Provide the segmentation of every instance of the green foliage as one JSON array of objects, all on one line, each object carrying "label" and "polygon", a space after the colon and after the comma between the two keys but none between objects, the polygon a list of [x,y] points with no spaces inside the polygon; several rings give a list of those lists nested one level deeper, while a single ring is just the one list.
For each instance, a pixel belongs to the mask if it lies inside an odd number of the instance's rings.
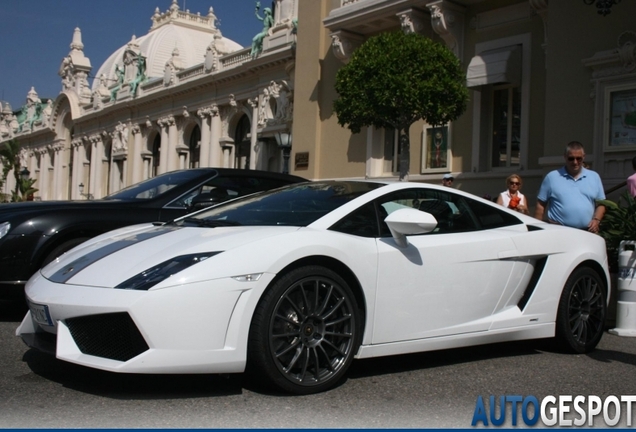
[{"label": "green foliage", "polygon": [[369,39],[353,53],[349,62],[337,72],[335,88],[339,95],[333,106],[340,125],[348,127],[353,133],[359,133],[362,127],[372,125],[378,128],[392,127],[400,131],[402,145],[408,147],[408,142],[403,139],[412,123],[421,119],[434,126],[440,126],[456,119],[466,110],[468,91],[465,85],[466,79],[458,59],[447,47],[415,33],[406,34],[401,31],[382,33]]},{"label": "green foliage", "polygon": [[380,128],[390,126],[400,130],[420,119],[424,119],[431,125],[441,125],[456,119],[465,111],[468,98],[468,92],[465,86],[465,75],[462,70],[459,61],[451,51],[444,46],[427,38],[414,33],[408,34],[398,31],[381,34],[369,39],[353,53],[350,62],[337,72],[335,87],[340,96],[334,103],[334,108],[341,126],[347,125],[354,133],[360,132],[361,127],[372,125]]},{"label": "green foliage", "polygon": [[622,240],[636,240],[636,201],[629,192],[625,192],[619,198],[617,202],[609,200],[601,200],[597,203],[605,206],[606,212],[600,224],[600,235],[606,240],[610,268],[614,271],[617,271],[618,259],[618,249]]},{"label": "green foliage", "polygon": [[29,197],[39,190],[33,187],[34,183],[38,180],[29,178],[25,179],[20,178],[18,184],[17,191],[14,191],[12,195],[12,202],[16,202],[27,201]]},{"label": "green foliage", "polygon": [[1,144],[0,145],[0,161],[2,165],[2,176],[0,180],[0,187],[2,187],[6,181],[9,172],[13,170],[16,181],[19,181],[20,164],[20,160],[19,156],[20,152],[20,145],[16,139],[14,139]]}]

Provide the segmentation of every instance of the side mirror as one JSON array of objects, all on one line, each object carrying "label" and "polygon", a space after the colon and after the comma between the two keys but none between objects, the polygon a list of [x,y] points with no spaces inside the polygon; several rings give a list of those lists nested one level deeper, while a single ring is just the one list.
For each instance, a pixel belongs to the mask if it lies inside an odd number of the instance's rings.
[{"label": "side mirror", "polygon": [[401,247],[405,247],[409,244],[406,238],[407,235],[422,234],[433,231],[437,225],[437,221],[432,214],[411,208],[403,208],[395,211],[388,215],[385,220],[397,244]]},{"label": "side mirror", "polygon": [[187,208],[187,212],[192,212],[218,204],[231,198],[226,194],[220,197],[220,194],[212,192],[208,192],[206,193],[202,193],[194,197],[191,201]]}]

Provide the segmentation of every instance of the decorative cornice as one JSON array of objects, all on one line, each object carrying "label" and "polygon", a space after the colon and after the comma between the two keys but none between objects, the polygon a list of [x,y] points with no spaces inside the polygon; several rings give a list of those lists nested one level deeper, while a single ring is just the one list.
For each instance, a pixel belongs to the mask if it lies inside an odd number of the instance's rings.
[{"label": "decorative cornice", "polygon": [[636,69],[636,32],[632,31],[626,31],[619,36],[617,42],[617,47],[612,49],[595,53],[593,57],[583,60],[583,64],[592,69],[592,79],[598,79],[634,73]]}]

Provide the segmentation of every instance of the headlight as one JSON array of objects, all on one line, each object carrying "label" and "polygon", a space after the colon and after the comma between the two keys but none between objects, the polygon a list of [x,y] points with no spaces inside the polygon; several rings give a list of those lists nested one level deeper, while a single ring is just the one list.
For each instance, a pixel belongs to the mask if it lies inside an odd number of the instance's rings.
[{"label": "headlight", "polygon": [[193,265],[203,261],[221,252],[207,252],[205,253],[192,254],[175,257],[148,269],[136,275],[116,286],[115,288],[133,290],[147,290],[171,276]]},{"label": "headlight", "polygon": [[9,231],[11,227],[10,223],[8,222],[2,222],[4,223],[0,223],[0,239],[4,237]]}]

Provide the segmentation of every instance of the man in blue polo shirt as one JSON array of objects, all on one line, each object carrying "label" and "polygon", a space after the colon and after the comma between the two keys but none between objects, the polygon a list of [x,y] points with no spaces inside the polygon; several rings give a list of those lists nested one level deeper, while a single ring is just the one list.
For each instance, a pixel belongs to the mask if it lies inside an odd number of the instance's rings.
[{"label": "man in blue polo shirt", "polygon": [[557,170],[552,171],[544,178],[539,191],[535,215],[537,219],[543,220],[546,207],[547,207],[547,218],[549,222],[587,230],[596,234],[599,230],[599,224],[605,213],[605,206],[596,206],[596,200],[606,199],[600,177],[596,172],[584,168],[585,151],[581,143],[574,141],[566,145],[565,158],[565,166]]}]

